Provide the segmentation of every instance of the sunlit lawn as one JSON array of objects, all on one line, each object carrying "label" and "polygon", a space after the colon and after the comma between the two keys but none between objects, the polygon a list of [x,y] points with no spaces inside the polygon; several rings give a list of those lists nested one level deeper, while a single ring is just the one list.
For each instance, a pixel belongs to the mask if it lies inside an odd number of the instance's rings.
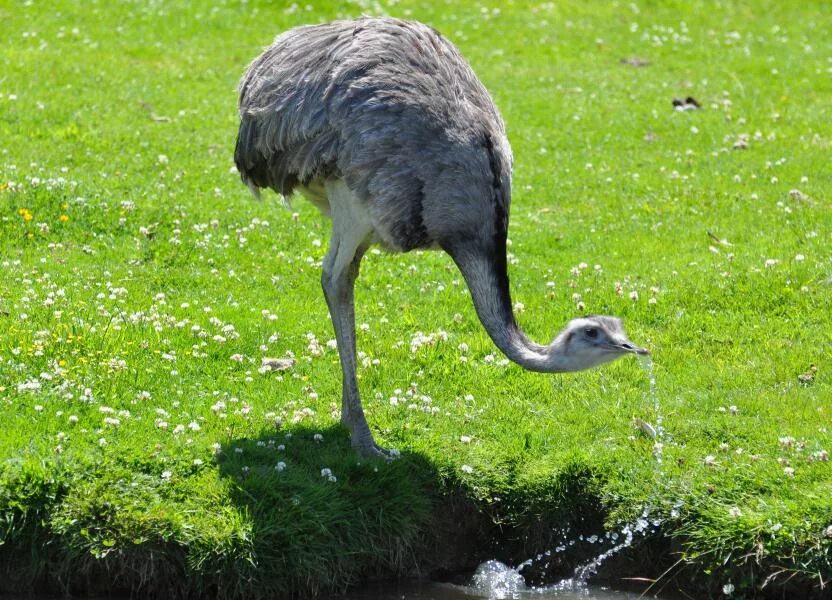
[{"label": "sunlit lawn", "polygon": [[[112,570],[130,587],[153,565],[182,591],[204,588],[230,595],[344,586],[369,572],[408,572],[426,557],[428,532],[446,495],[460,495],[511,530],[582,509],[568,491],[575,481],[607,510],[611,529],[648,508],[693,563],[686,573],[714,572],[713,585],[759,586],[773,572],[819,583],[832,577],[832,478],[828,456],[832,423],[832,213],[829,200],[832,73],[832,15],[822,2],[391,2],[264,3],[260,2],[5,3],[0,10],[0,283],[0,542],[41,576],[58,564],[66,576]],[[237,80],[250,60],[279,32],[302,23],[380,12],[429,22],[456,43],[488,87],[505,117],[515,156],[509,263],[517,317],[532,337],[544,343],[571,317],[592,312],[622,316],[633,340],[652,349],[657,387],[654,402],[645,372],[634,359],[575,376],[541,376],[507,363],[480,326],[459,273],[442,253],[368,254],[357,289],[359,379],[368,418],[378,440],[403,452],[393,464],[358,463],[337,423],[342,377],[319,281],[329,224],[299,196],[286,208],[275,196],[253,201],[233,168]],[[295,358],[294,368],[278,373],[262,366],[262,358]],[[702,109],[678,112],[670,101],[693,96]],[[659,428],[655,439],[634,425],[635,418]]]}]

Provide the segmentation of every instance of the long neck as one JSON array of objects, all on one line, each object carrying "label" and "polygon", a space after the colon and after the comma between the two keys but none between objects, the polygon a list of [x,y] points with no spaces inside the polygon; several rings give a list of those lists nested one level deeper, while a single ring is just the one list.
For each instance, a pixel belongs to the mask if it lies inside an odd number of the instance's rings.
[{"label": "long neck", "polygon": [[512,361],[529,370],[541,372],[561,372],[578,370],[571,362],[566,352],[566,342],[560,337],[546,347],[531,341],[519,327],[514,317],[504,252],[485,251],[470,247],[456,248],[449,252],[462,273],[471,293],[476,312],[485,329],[498,348]]}]

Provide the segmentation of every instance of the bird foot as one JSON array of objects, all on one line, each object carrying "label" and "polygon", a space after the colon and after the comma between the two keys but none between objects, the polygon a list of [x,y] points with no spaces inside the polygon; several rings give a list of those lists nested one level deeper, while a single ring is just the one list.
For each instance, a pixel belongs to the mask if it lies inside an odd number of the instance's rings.
[{"label": "bird foot", "polygon": [[353,446],[356,452],[361,456],[365,458],[381,458],[387,461],[392,461],[400,456],[400,452],[396,449],[388,449],[376,444],[371,438],[368,440],[353,440]]}]

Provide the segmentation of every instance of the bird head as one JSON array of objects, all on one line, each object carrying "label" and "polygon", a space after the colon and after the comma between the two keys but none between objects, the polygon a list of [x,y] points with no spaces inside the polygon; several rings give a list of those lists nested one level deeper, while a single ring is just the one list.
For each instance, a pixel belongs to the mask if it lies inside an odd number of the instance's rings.
[{"label": "bird head", "polygon": [[581,370],[591,368],[614,360],[628,354],[645,355],[650,354],[647,350],[636,345],[630,340],[624,330],[620,319],[609,316],[591,315],[571,320],[555,339],[552,346],[558,346],[563,357],[569,357],[569,361],[573,366],[573,370]]}]

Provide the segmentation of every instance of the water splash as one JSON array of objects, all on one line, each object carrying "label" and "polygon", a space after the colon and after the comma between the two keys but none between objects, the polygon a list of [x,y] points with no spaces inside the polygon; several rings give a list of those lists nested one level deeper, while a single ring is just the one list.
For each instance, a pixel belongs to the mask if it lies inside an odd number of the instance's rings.
[{"label": "water splash", "polygon": [[636,539],[643,536],[656,531],[662,523],[661,519],[656,518],[650,519],[650,509],[648,506],[634,522],[625,524],[620,531],[608,531],[603,539],[597,536],[591,536],[586,540],[609,541],[614,544],[593,558],[579,565],[574,569],[572,577],[565,579],[545,589],[563,591],[571,590],[573,591],[586,589],[589,579],[596,575],[601,566],[611,557],[632,546]]},{"label": "water splash", "polygon": [[[663,523],[662,519],[651,515],[651,507],[644,508],[640,516],[633,521],[599,535],[570,535],[569,528],[555,530],[555,534],[560,534],[561,540],[556,546],[525,561],[514,569],[497,561],[488,561],[480,566],[475,574],[473,588],[477,595],[485,595],[489,598],[501,599],[506,598],[523,598],[530,594],[560,596],[567,593],[570,598],[575,594],[586,596],[589,585],[589,580],[597,574],[603,564],[612,557],[630,547],[639,539],[657,532]],[[572,576],[551,585],[540,587],[526,587],[520,574],[525,568],[546,560],[544,568],[548,567],[549,561],[555,555],[568,551],[578,544],[596,544],[604,550],[574,568]],[[674,510],[678,516],[680,502],[674,505]]]},{"label": "water splash", "polygon": [[484,595],[490,599],[499,600],[520,598],[522,593],[529,590],[523,577],[519,572],[519,568],[515,569],[497,560],[489,560],[479,565],[473,576],[470,588],[478,595]]}]

